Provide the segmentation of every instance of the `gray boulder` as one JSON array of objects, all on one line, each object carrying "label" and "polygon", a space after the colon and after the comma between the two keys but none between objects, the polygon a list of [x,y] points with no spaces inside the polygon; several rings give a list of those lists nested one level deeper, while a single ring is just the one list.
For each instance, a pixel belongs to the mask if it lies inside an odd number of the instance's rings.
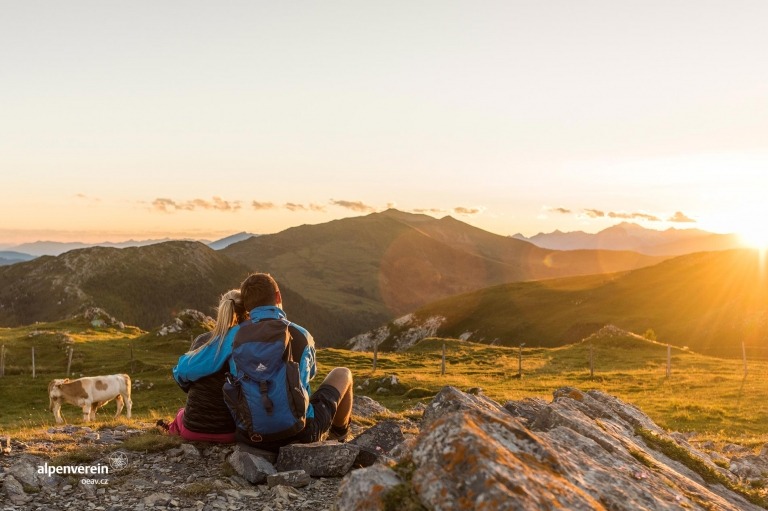
[{"label": "gray boulder", "polygon": [[3,481],[3,491],[11,503],[18,506],[23,505],[32,500],[32,496],[25,494],[22,483],[15,479],[13,475],[7,475]]},{"label": "gray boulder", "polygon": [[367,396],[358,395],[354,395],[353,400],[353,406],[352,413],[360,417],[369,418],[375,415],[384,415],[392,413],[388,409],[373,399]]},{"label": "gray boulder", "polygon": [[424,430],[428,429],[436,420],[450,413],[462,410],[471,410],[482,409],[501,416],[508,416],[509,414],[505,409],[495,402],[483,395],[473,395],[467,394],[454,387],[447,386],[440,391],[425,409],[420,424],[420,428]]},{"label": "gray boulder", "polygon": [[243,451],[236,451],[227,458],[228,463],[232,466],[236,473],[252,484],[260,484],[265,482],[268,476],[278,472],[273,465],[263,458]]},{"label": "gray boulder", "polygon": [[280,485],[288,486],[296,488],[307,486],[311,481],[311,477],[303,470],[292,470],[294,471],[280,472],[267,476],[267,485],[271,488]]},{"label": "gray boulder", "polygon": [[290,444],[280,449],[276,466],[279,471],[303,470],[313,477],[340,477],[345,475],[351,468],[360,451],[359,447],[351,444],[328,441],[305,444]]},{"label": "gray boulder", "polygon": [[9,467],[8,472],[19,482],[23,485],[36,488],[40,487],[42,482],[41,479],[47,476],[36,473],[38,466],[42,466],[44,462],[41,462],[35,458],[24,457]]},{"label": "gray boulder", "polygon": [[403,482],[392,469],[383,465],[375,465],[371,467],[355,470],[346,475],[342,481],[340,486],[337,500],[333,509],[337,511],[381,511],[385,509],[383,501],[385,495],[391,490]]},{"label": "gray boulder", "polygon": [[360,452],[354,462],[355,466],[368,467],[375,463],[384,461],[388,458],[388,454],[397,446],[405,440],[400,425],[393,421],[384,421],[379,423],[357,436],[349,443],[360,447]]}]

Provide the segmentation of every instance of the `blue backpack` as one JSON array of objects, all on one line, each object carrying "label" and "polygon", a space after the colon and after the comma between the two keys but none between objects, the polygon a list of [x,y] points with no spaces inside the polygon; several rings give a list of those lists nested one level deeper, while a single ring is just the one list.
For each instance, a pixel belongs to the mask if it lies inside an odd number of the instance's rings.
[{"label": "blue backpack", "polygon": [[309,397],[301,383],[298,363],[293,360],[289,328],[290,322],[283,319],[267,319],[256,322],[243,323],[234,338],[231,359],[234,366],[234,373],[227,373],[223,389],[224,399],[232,414],[239,432],[254,443],[278,441],[295,435],[305,428]]}]

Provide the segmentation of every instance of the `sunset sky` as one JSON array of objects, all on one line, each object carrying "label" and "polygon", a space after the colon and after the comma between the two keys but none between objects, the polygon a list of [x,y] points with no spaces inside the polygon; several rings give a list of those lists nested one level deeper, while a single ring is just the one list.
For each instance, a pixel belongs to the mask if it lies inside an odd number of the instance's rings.
[{"label": "sunset sky", "polygon": [[240,231],[268,233],[305,223],[315,223],[392,208],[457,218],[501,235],[577,229],[594,232],[627,218],[655,229],[696,227],[719,232],[741,232],[766,241],[768,178],[768,1],[752,1],[470,1],[307,2],[211,1],[57,2],[28,0],[4,3],[0,34],[0,159],[3,199],[0,203],[0,247],[36,240],[97,242],[170,236],[215,239]]}]

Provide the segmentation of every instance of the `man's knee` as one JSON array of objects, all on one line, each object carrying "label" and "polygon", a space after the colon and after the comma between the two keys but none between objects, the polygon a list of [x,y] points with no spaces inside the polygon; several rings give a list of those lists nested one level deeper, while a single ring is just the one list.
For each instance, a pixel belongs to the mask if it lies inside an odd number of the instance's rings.
[{"label": "man's knee", "polygon": [[352,387],[352,373],[347,367],[337,367],[330,371],[324,382],[331,385],[338,390],[341,397]]},{"label": "man's knee", "polygon": [[344,367],[336,367],[329,373],[329,377],[332,376],[339,379],[339,380],[343,380],[351,382],[352,380],[352,373],[348,368]]}]

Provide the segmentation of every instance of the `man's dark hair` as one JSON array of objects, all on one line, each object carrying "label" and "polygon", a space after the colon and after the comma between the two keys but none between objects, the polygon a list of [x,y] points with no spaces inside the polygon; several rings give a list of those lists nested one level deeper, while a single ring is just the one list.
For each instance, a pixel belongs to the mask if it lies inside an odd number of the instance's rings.
[{"label": "man's dark hair", "polygon": [[276,305],[279,292],[278,286],[275,280],[267,273],[255,273],[248,276],[241,284],[241,293],[243,304],[246,310],[250,312],[254,307]]}]

